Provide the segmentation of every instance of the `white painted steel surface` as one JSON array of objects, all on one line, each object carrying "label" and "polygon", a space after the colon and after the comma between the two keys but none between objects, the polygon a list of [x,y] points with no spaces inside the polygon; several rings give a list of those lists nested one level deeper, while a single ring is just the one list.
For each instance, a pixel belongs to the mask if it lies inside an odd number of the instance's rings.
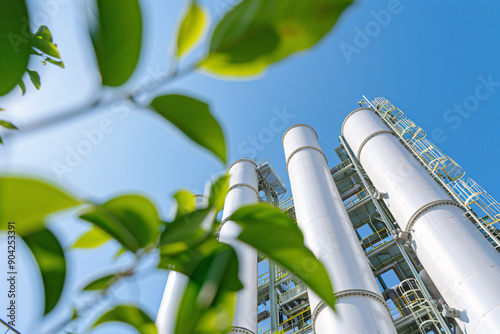
[{"label": "white painted steel surface", "polygon": [[[173,334],[175,331],[175,323],[179,306],[184,292],[189,280],[189,278],[183,274],[175,271],[170,271],[168,277],[157,316],[156,323],[158,334]],[[207,207],[207,197],[203,195],[195,195],[196,207],[199,208]],[[211,223],[211,218],[205,220],[202,224],[206,225],[207,228]]]},{"label": "white painted steel surface", "polygon": [[306,125],[296,125],[287,130],[283,138],[283,142],[297,218],[297,222],[304,234],[306,244],[324,265],[334,285],[334,291],[340,295],[337,301],[337,314],[327,307],[323,309],[323,303],[314,293],[308,292],[316,334],[339,333],[345,334],[356,333],[376,333],[385,334],[396,333],[390,316],[366,257],[357,237],[331,175],[314,130]]},{"label": "white painted steel surface", "polygon": [[242,228],[232,221],[225,221],[229,216],[241,206],[258,202],[258,177],[256,168],[256,164],[253,160],[243,159],[235,162],[229,169],[230,178],[229,191],[225,200],[223,216],[223,224],[220,229],[219,240],[231,245],[235,250],[238,256],[239,264],[239,277],[245,288],[238,292],[234,317],[232,325],[234,329],[229,333],[248,333],[257,334],[257,251],[253,248],[237,240],[236,239]]},{"label": "white painted steel surface", "polygon": [[412,246],[428,274],[449,306],[460,311],[458,322],[464,332],[470,334],[489,334],[500,333],[500,255],[464,215],[464,210],[457,205],[417,161],[389,130],[372,110],[362,108],[350,114],[344,123],[342,133],[376,188],[382,193],[384,201],[402,229],[412,232]]},{"label": "white painted steel surface", "polygon": [[175,271],[170,271],[168,277],[156,321],[156,325],[158,330],[158,334],[173,334],[175,331],[175,322],[182,297],[189,280],[189,278],[183,274]]}]

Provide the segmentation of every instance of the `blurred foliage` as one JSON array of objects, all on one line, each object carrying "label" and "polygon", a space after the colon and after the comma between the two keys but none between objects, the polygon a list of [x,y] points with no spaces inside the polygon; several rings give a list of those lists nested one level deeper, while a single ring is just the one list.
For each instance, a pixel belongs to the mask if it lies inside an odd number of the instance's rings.
[{"label": "blurred foliage", "polygon": [[331,29],[342,12],[352,1],[348,0],[314,0],[302,1],[280,0],[248,0],[242,2],[220,21],[215,30],[211,39],[210,50],[208,56],[201,64],[203,68],[214,73],[231,76],[243,76],[259,74],[272,64],[296,52],[310,48],[322,39]]},{"label": "blurred foliage", "polygon": [[156,334],[158,333],[154,322],[145,312],[133,305],[118,305],[101,316],[92,326],[92,328],[96,327],[103,324],[110,322],[121,322],[129,325],[135,328],[139,333],[144,334]]},{"label": "blurred foliage", "polygon": [[[73,245],[73,249],[94,249],[110,241],[119,244],[120,250],[115,257],[127,253],[135,259],[130,268],[114,273],[102,274],[83,286],[82,291],[104,295],[120,280],[134,275],[147,254],[159,257],[158,268],[179,271],[190,278],[180,306],[176,326],[176,334],[205,333],[226,333],[231,325],[237,291],[243,287],[238,277],[238,259],[232,247],[218,241],[215,235],[220,226],[216,214],[222,209],[229,184],[229,177],[226,173],[212,182],[208,202],[200,206],[191,192],[182,189],[174,195],[177,211],[173,222],[162,221],[153,202],[145,197],[133,194],[118,196],[100,204],[78,199],[58,187],[42,181],[20,177],[0,176],[0,229],[5,229],[8,221],[16,221],[17,232],[32,252],[40,270],[45,296],[44,315],[54,310],[65,288],[66,274],[65,252],[56,236],[49,229],[47,222],[52,215],[68,209],[79,209],[79,218],[91,224]],[[215,27],[208,43],[202,43],[204,32],[209,30],[209,16],[206,10],[195,1],[186,1],[185,14],[181,18],[173,40],[177,49],[174,72],[161,80],[155,89],[196,68],[224,77],[256,76],[262,73],[271,65],[293,54],[315,46],[330,30],[351,0],[243,0],[223,17]],[[305,245],[301,231],[278,209],[263,205],[252,205],[238,209],[231,217],[242,229],[239,239],[271,258],[298,277],[333,308],[335,301],[331,284],[324,268]],[[117,87],[124,98],[138,106],[135,96],[123,87],[136,70],[141,54],[143,19],[139,0],[95,0],[98,16],[96,22],[89,30],[103,86]],[[4,0],[0,5],[0,96],[9,94],[18,84],[23,94],[27,91],[22,77],[27,74],[37,90],[41,87],[40,74],[27,68],[30,56],[41,57],[44,65],[48,63],[65,68],[49,27],[42,25],[32,34],[26,5],[24,0]],[[150,97],[151,102],[147,109],[157,113],[195,143],[209,151],[223,163],[227,164],[227,151],[224,133],[208,104],[188,96],[170,94]],[[103,314],[91,325],[91,329],[109,322],[122,322],[145,334],[157,333],[154,320],[136,305],[118,305]],[[202,44],[210,47],[192,66],[183,67],[183,62]],[[86,311],[85,307],[77,310],[53,332],[61,331]],[[12,130],[18,129],[11,122],[0,120],[0,126]]]},{"label": "blurred foliage", "polygon": [[102,80],[102,84],[107,86],[118,87],[125,83],[133,73],[138,62],[141,50],[142,34],[142,19],[140,6],[138,0],[97,0],[98,12],[98,27],[91,27],[91,35]]},{"label": "blurred foliage", "polygon": [[199,7],[195,1],[192,1],[188,11],[182,22],[182,23],[179,29],[177,40],[177,56],[179,58],[188,53],[200,42],[200,38],[208,22],[207,15],[201,7]]},{"label": "blurred foliage", "polygon": [[177,95],[165,95],[155,98],[151,103],[151,107],[163,117],[174,125],[193,141],[203,147],[209,150],[217,156],[223,163],[227,162],[224,134],[219,124],[210,112],[208,104],[187,96]]}]

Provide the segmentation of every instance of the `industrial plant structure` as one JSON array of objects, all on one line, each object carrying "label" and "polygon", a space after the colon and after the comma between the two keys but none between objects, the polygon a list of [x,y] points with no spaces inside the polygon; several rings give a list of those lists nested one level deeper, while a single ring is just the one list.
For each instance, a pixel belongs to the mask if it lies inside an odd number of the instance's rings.
[{"label": "industrial plant structure", "polygon": [[[287,197],[284,183],[267,160],[258,164],[252,159],[237,160],[230,168],[230,187],[226,199],[219,240],[231,244],[237,252],[240,262],[240,277],[245,287],[239,294],[231,333],[264,334],[277,332],[330,334],[373,333],[389,334],[437,333],[500,334],[500,204],[475,182],[466,176],[462,168],[426,138],[426,133],[384,97],[371,101],[364,97],[359,108],[349,114],[342,125],[339,147],[334,150],[342,162],[330,168],[315,131],[305,124],[294,125],[284,133],[283,142],[292,195]],[[239,230],[238,225],[226,219],[238,206],[263,201],[276,205],[294,221],[303,232],[306,245],[324,265],[333,283],[337,301],[335,313],[297,278],[250,247],[236,240]],[[186,279],[176,274],[169,277],[157,322],[161,334],[173,334],[173,319]]]}]

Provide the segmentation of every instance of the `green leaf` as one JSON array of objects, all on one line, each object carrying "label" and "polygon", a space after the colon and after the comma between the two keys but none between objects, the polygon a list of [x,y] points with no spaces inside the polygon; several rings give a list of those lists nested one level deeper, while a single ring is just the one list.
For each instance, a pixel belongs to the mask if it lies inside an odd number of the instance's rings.
[{"label": "green leaf", "polygon": [[195,245],[207,237],[210,233],[215,214],[213,210],[209,208],[203,208],[177,218],[172,223],[166,224],[164,231],[160,234],[159,245],[163,254],[176,254],[186,250]]},{"label": "green leaf", "polygon": [[109,86],[116,87],[125,83],[133,73],[138,62],[140,54],[142,37],[142,21],[140,5],[138,0],[97,0],[97,4],[99,13],[99,23],[95,34],[91,35],[103,84]]},{"label": "green leaf", "polygon": [[53,43],[52,35],[48,27],[44,25],[41,25],[35,34],[35,36],[47,41],[51,43]]},{"label": "green leaf", "polygon": [[27,71],[32,82],[36,89],[39,90],[41,85],[40,78],[39,74],[35,71],[33,71],[28,69]]},{"label": "green leaf", "polygon": [[65,68],[63,61],[57,61],[51,58],[45,58],[45,60],[55,65],[60,67],[61,68]]},{"label": "green leaf", "polygon": [[138,195],[125,195],[113,199],[99,206],[95,206],[87,212],[81,215],[80,218],[89,221],[97,226],[114,238],[126,248],[134,252],[151,244],[156,244],[157,238],[159,234],[159,227],[161,223],[155,206],[146,198]]},{"label": "green leaf", "polygon": [[37,262],[42,277],[45,299],[44,315],[52,311],[57,304],[62,293],[64,285],[66,273],[66,262],[63,250],[58,240],[49,229],[44,228],[22,237],[24,241],[31,251]]},{"label": "green leaf", "polygon": [[187,96],[177,95],[165,95],[154,99],[151,103],[151,107],[180,130],[188,137],[196,143],[212,152],[224,163],[226,163],[226,147],[223,132],[219,124],[209,111],[209,106],[205,103]]},{"label": "green leaf", "polygon": [[184,274],[189,277],[192,276],[198,266],[211,254],[218,250],[222,244],[217,241],[215,237],[210,237],[194,247],[186,247],[183,251],[175,253],[169,252],[164,252],[165,248],[160,248],[160,261],[157,268],[177,271]]},{"label": "green leaf", "polygon": [[226,195],[228,191],[229,185],[229,181],[230,177],[228,174],[224,174],[224,175],[220,177],[212,184],[209,197],[209,206],[215,209],[216,213],[223,209]]},{"label": "green leaf", "polygon": [[0,108],[0,111],[4,111],[5,109],[4,108]]},{"label": "green leaf", "polygon": [[177,57],[179,58],[183,55],[192,50],[200,39],[207,23],[207,16],[203,9],[197,5],[196,1],[192,1],[189,9],[186,15],[183,20],[178,33],[177,42]]},{"label": "green leaf", "polygon": [[20,80],[18,83],[19,86],[22,92],[22,94],[23,96],[26,92],[26,88],[24,83],[23,80]]},{"label": "green leaf", "polygon": [[61,58],[56,46],[52,43],[47,40],[46,40],[36,36],[30,39],[31,45],[31,46],[46,54],[55,58]]},{"label": "green leaf", "polygon": [[177,204],[176,219],[189,213],[193,212],[196,208],[196,199],[193,193],[188,190],[182,189],[181,189],[173,196],[176,201]]},{"label": "green leaf", "polygon": [[73,304],[72,309],[72,315],[71,320],[76,320],[79,316],[78,311]]},{"label": "green leaf", "polygon": [[0,126],[4,127],[5,128],[14,130],[18,130],[18,128],[16,126],[9,122],[4,120],[0,120]]},{"label": "green leaf", "polygon": [[21,0],[5,0],[0,2],[0,74],[0,96],[7,94],[19,84],[27,68],[30,52],[30,46],[28,42],[30,28],[28,23],[30,22],[25,1]]},{"label": "green leaf", "polygon": [[110,274],[112,275],[107,275],[94,280],[85,286],[82,290],[85,291],[91,291],[107,289],[110,286],[115,282],[119,274]]},{"label": "green leaf", "polygon": [[[46,215],[65,209],[77,206],[81,204],[81,202],[59,189],[51,185],[38,180],[12,177],[0,177],[0,221],[5,222],[12,221],[16,222],[16,232],[22,236],[26,235],[38,230],[43,229],[43,220]],[[0,229],[4,229],[6,224],[0,224]]]},{"label": "green leaf", "polygon": [[158,332],[155,324],[153,320],[143,311],[136,306],[132,305],[118,305],[104,314],[93,324],[91,328],[94,328],[102,324],[109,322],[121,322],[129,325],[136,329],[140,334],[157,334]]},{"label": "green leaf", "polygon": [[230,220],[234,221],[244,228],[238,238],[238,239],[248,244],[278,263],[289,271],[293,273],[333,309],[335,304],[335,299],[332,286],[328,275],[322,264],[308,248],[304,244],[304,240],[303,235],[298,226],[289,219],[286,214],[282,212],[278,209],[267,205],[257,204],[240,208],[231,215]]},{"label": "green leaf", "polygon": [[115,260],[123,254],[127,252],[127,250],[125,248],[121,247],[119,251],[115,254],[114,258]]},{"label": "green leaf", "polygon": [[4,145],[3,144],[3,140],[1,136],[0,137],[0,144]]},{"label": "green leaf", "polygon": [[239,280],[238,275],[238,260],[236,254],[232,248],[228,245],[220,243],[215,248],[212,242],[212,252],[207,254],[196,267],[190,278],[188,285],[182,299],[177,316],[175,334],[198,333],[218,333],[225,332],[231,325],[233,314],[236,291],[240,290],[243,286]]},{"label": "green leaf", "polygon": [[177,316],[175,334],[223,333],[227,333],[233,319],[237,293],[226,289],[220,289],[211,305],[207,307],[203,307],[196,302],[201,293],[201,286],[189,280],[189,282],[184,293],[181,303],[179,312]]},{"label": "green leaf", "polygon": [[312,47],[324,37],[332,28],[340,15],[353,0],[244,0],[226,15],[220,22],[214,32],[211,40],[210,51],[207,57],[200,65],[205,69],[213,73],[231,76],[245,76],[256,75],[264,71],[266,67],[292,54]]},{"label": "green leaf", "polygon": [[86,232],[73,244],[72,248],[95,248],[100,246],[106,243],[112,238],[109,234],[105,232],[100,228],[95,225],[92,225],[92,228]]}]

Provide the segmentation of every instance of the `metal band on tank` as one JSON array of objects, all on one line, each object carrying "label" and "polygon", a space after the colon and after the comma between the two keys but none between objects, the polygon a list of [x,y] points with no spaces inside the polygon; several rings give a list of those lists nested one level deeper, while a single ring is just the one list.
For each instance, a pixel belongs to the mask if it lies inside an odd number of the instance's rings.
[{"label": "metal band on tank", "polygon": [[446,205],[450,205],[458,207],[464,210],[465,212],[465,209],[458,203],[454,201],[450,200],[437,200],[426,204],[416,211],[409,220],[407,225],[406,232],[410,232],[416,221],[422,214],[434,207],[439,206]]},{"label": "metal band on tank", "polygon": [[248,334],[255,334],[255,333],[245,328],[239,327],[231,327],[230,332],[234,332]]},{"label": "metal band on tank", "polygon": [[284,140],[285,136],[288,132],[290,130],[296,127],[303,126],[308,128],[312,130],[318,139],[320,139],[319,138],[316,132],[311,126],[304,124],[295,124],[288,128],[284,133],[282,139],[282,144],[284,147]]},{"label": "metal band on tank", "polygon": [[325,155],[319,148],[312,146],[304,146],[294,150],[289,156],[287,159],[286,164],[286,168],[288,172],[288,167],[290,159],[298,152],[303,150],[310,149],[318,151],[324,158],[326,163],[329,164]]},{"label": "metal band on tank", "polygon": [[[349,296],[358,295],[371,298],[376,300],[384,305],[384,306],[390,315],[390,310],[386,302],[377,294],[373,292],[368,290],[356,289],[352,289],[350,290],[344,290],[337,293],[335,295],[336,298],[340,298]],[[312,314],[312,325],[314,333],[315,331],[315,326],[316,320],[322,310],[326,308],[326,303],[322,300],[316,307]]]},{"label": "metal band on tank", "polygon": [[[246,187],[252,190],[257,196],[257,197],[259,196],[258,192],[255,188],[250,185],[242,183],[238,183],[233,185],[229,188],[227,193],[228,193],[233,189],[240,187]],[[222,220],[222,221],[219,227],[219,234],[221,230],[223,225],[228,221],[230,216]]]},{"label": "metal band on tank", "polygon": [[358,149],[357,155],[356,156],[358,160],[359,162],[360,160],[360,155],[363,148],[368,141],[377,135],[386,133],[396,136],[394,132],[389,130],[380,130],[370,135],[363,141]]},{"label": "metal band on tank", "polygon": [[238,187],[245,187],[249,188],[254,191],[257,196],[259,196],[259,194],[257,190],[252,186],[248,184],[244,183],[239,183],[235,184],[230,187],[229,188],[227,192],[228,193],[232,190]]},{"label": "metal band on tank", "polygon": [[355,113],[362,110],[368,110],[373,112],[376,113],[374,109],[365,107],[364,107],[353,110],[350,114],[349,112],[348,116],[345,119],[342,125],[341,130],[341,135],[344,136],[344,128],[347,121],[349,117],[353,115]]},{"label": "metal band on tank", "polygon": [[251,163],[257,167],[257,162],[249,158],[243,158],[238,160],[237,160],[233,162],[230,166],[228,170],[229,170],[236,164],[240,162],[246,161]]}]

